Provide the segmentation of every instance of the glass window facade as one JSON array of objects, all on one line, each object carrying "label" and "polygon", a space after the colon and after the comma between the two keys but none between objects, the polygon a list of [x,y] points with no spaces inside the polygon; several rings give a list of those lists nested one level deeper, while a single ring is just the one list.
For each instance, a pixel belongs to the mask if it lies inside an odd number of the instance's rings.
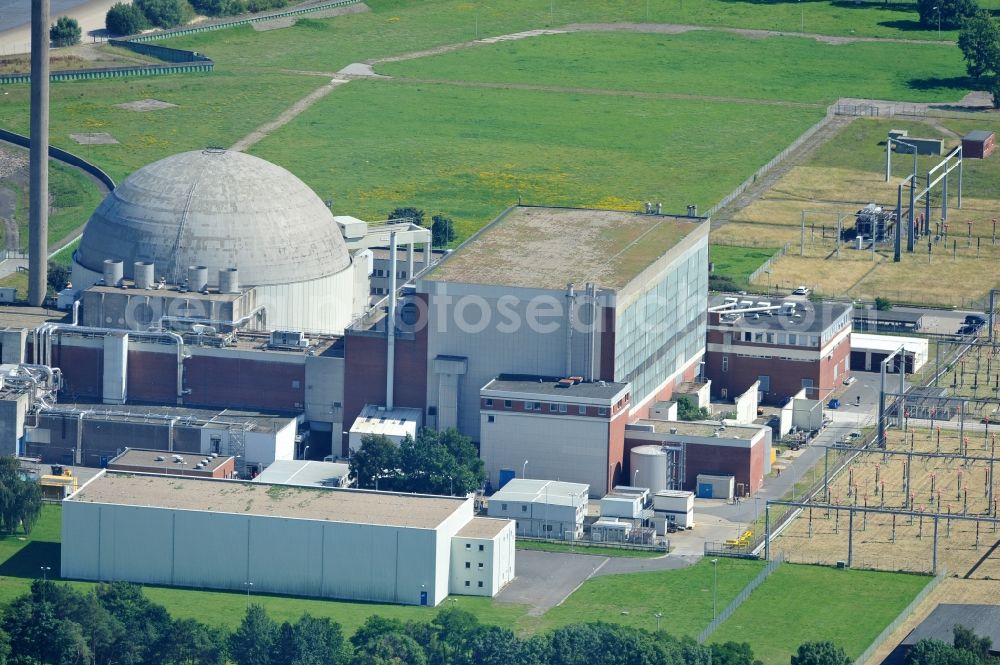
[{"label": "glass window facade", "polygon": [[682,254],[663,278],[617,315],[616,336],[615,381],[631,382],[634,403],[641,401],[704,348],[706,336],[708,277],[708,248],[707,239]]}]

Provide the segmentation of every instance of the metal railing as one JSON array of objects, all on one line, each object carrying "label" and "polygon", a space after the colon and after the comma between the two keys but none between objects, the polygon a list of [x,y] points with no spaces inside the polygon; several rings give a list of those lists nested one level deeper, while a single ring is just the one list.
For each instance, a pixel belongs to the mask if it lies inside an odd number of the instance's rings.
[{"label": "metal railing", "polygon": [[285,18],[299,16],[311,13],[353,5],[360,3],[363,0],[337,0],[307,7],[303,7],[272,13],[265,13],[237,19],[218,22],[205,22],[189,27],[148,33],[129,37],[128,41],[139,42],[145,42],[204,32],[224,29]]},{"label": "metal railing", "polygon": [[790,247],[790,243],[785,243],[784,246],[779,249],[757,269],[748,276],[747,281],[748,284],[752,284],[757,277],[764,272],[768,272],[775,261],[785,255],[788,251]]},{"label": "metal railing", "polygon": [[605,541],[593,540],[585,534],[583,538],[572,540],[523,536],[517,535],[516,542],[531,542],[555,544],[578,547],[582,549],[590,548],[609,549],[630,550],[666,553],[669,551],[670,541],[666,539],[659,544],[648,544],[613,541]]},{"label": "metal railing", "polygon": [[762,166],[721,201],[704,213],[704,217],[711,217],[717,212],[728,205],[755,183],[760,178],[784,160],[788,155],[799,147],[829,123],[835,117],[831,106],[827,111],[825,117],[808,129],[767,163]]},{"label": "metal railing", "polygon": [[874,653],[899,627],[916,609],[931,592],[947,575],[946,571],[943,571],[929,582],[894,620],[891,624],[884,629],[861,655],[854,661],[854,665],[863,665]]},{"label": "metal railing", "polygon": [[767,564],[754,579],[749,582],[737,596],[713,620],[697,637],[698,643],[704,643],[721,624],[726,621],[751,594],[761,584],[779,567],[784,563],[784,557],[780,555]]}]

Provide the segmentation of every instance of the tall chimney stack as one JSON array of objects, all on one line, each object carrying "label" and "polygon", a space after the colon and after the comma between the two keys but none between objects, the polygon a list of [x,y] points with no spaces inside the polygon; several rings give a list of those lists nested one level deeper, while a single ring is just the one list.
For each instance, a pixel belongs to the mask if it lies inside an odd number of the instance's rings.
[{"label": "tall chimney stack", "polygon": [[31,306],[42,306],[47,292],[48,171],[49,90],[49,0],[31,0],[31,95],[30,150],[29,217],[29,281],[28,299]]}]

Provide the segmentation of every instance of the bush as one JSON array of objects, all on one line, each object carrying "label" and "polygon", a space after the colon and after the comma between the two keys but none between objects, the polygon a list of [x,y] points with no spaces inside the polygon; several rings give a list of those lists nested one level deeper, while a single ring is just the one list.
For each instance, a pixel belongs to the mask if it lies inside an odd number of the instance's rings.
[{"label": "bush", "polygon": [[979,8],[974,0],[918,0],[917,9],[920,19],[920,23],[927,29],[937,29],[939,25],[941,29],[951,30],[960,28],[965,20],[976,15]]},{"label": "bush", "polygon": [[142,12],[149,24],[156,27],[165,28],[172,28],[177,26],[182,22],[183,14],[183,9],[180,0],[135,0],[135,4]]},{"label": "bush", "polygon": [[888,298],[879,296],[875,298],[875,309],[878,311],[890,311],[892,308],[892,303]]},{"label": "bush", "polygon": [[686,395],[682,395],[676,398],[677,406],[677,416],[679,420],[685,421],[704,420],[710,418],[711,415],[708,409],[704,407],[697,407],[692,399]]},{"label": "bush", "polygon": [[709,290],[724,292],[737,292],[741,290],[740,286],[735,283],[731,277],[722,275],[709,275]]},{"label": "bush", "polygon": [[990,82],[989,91],[992,97],[992,104],[994,109],[1000,109],[1000,76],[994,76]]},{"label": "bush", "polygon": [[125,36],[135,34],[147,28],[148,24],[142,11],[135,5],[118,2],[110,8],[106,15],[105,25],[110,34],[118,36]]},{"label": "bush", "polygon": [[61,16],[54,25],[50,27],[50,39],[54,47],[62,47],[74,45],[80,42],[82,32],[77,20],[66,16]]}]

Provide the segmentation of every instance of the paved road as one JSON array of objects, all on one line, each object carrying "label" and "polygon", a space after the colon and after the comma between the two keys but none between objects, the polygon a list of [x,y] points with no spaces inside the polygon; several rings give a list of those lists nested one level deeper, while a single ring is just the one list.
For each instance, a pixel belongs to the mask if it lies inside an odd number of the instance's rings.
[{"label": "paved road", "polygon": [[495,597],[498,602],[526,605],[530,605],[529,616],[540,616],[553,607],[559,604],[590,577],[608,563],[609,557],[576,554],[545,552],[530,550],[518,550],[516,560],[516,578]]}]

